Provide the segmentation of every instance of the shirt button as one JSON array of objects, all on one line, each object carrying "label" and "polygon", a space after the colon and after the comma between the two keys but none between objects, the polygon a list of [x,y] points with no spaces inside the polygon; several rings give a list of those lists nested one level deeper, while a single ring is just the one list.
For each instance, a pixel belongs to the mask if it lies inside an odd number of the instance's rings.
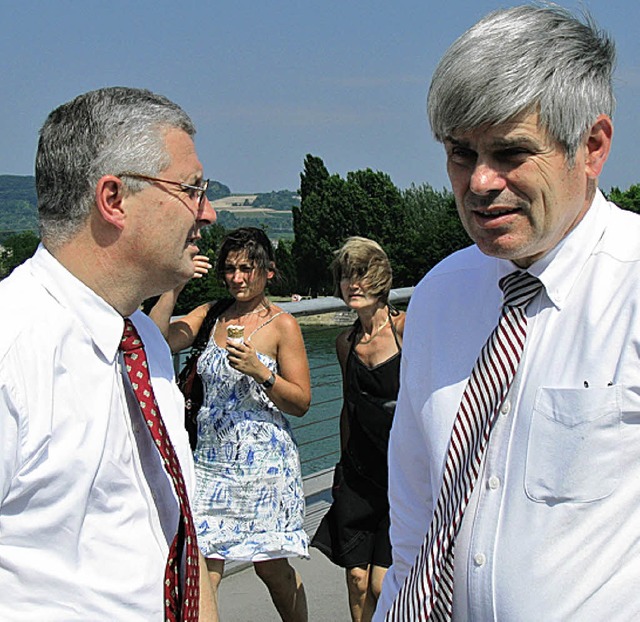
[{"label": "shirt button", "polygon": [[500,479],[496,476],[491,476],[488,481],[489,488],[492,490],[496,490],[500,485]]},{"label": "shirt button", "polygon": [[476,553],[474,557],[474,561],[475,565],[479,567],[483,566],[486,562],[486,556],[482,553]]},{"label": "shirt button", "polygon": [[500,409],[500,411],[501,415],[505,416],[510,412],[511,404],[509,400],[508,399],[503,402],[503,403]]}]

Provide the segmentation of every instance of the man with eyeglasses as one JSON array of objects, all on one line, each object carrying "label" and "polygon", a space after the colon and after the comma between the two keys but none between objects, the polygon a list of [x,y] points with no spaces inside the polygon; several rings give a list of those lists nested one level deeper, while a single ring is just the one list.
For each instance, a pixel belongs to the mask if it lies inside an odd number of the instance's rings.
[{"label": "man with eyeglasses", "polygon": [[193,141],[195,127],[183,110],[166,98],[144,90],[116,87],[86,93],[52,111],[42,129],[35,163],[41,243],[35,254],[0,284],[0,486],[0,620],[218,620],[213,596],[196,546],[187,496],[194,486],[193,466],[186,432],[182,427],[183,399],[176,387],[169,349],[153,323],[138,310],[144,299],[177,286],[192,277],[201,227],[216,220]]}]

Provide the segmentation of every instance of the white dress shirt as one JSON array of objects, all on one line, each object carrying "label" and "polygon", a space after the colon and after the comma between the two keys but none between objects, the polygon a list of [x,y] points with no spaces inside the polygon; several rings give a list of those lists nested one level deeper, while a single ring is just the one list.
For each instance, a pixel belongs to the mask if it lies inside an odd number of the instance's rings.
[{"label": "white dress shirt", "polygon": [[[163,583],[167,553],[179,520],[179,505],[126,378],[118,348],[123,330],[123,318],[40,247],[34,256],[0,284],[0,564],[0,620],[98,620],[139,621],[164,620]],[[168,346],[153,323],[139,311],[131,317],[145,345],[153,387],[167,428],[181,462],[188,489],[193,490],[193,466],[183,421],[183,399],[175,384]]]},{"label": "white dress shirt", "polygon": [[[493,430],[481,473],[465,515],[455,549],[454,619],[483,621],[640,620],[640,217],[617,208],[598,193],[582,222],[555,248],[528,270],[541,279],[545,288],[527,308],[528,338],[519,369]],[[469,375],[483,344],[497,323],[501,305],[500,278],[518,268],[510,262],[485,256],[475,246],[456,253],[434,268],[414,291],[406,321],[400,393],[390,439],[389,480],[393,565],[387,574],[374,620],[381,621],[410,569],[427,532],[441,485],[452,425]]]}]

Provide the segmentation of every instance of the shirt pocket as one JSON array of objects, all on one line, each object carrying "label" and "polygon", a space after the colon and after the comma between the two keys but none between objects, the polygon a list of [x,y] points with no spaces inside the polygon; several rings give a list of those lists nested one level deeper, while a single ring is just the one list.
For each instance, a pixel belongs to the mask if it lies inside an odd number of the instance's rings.
[{"label": "shirt pocket", "polygon": [[525,492],[530,499],[551,504],[563,502],[587,503],[608,497],[615,489],[620,477],[620,428],[621,414],[618,385],[605,388],[567,389],[542,387],[537,390],[528,441],[525,474]]}]

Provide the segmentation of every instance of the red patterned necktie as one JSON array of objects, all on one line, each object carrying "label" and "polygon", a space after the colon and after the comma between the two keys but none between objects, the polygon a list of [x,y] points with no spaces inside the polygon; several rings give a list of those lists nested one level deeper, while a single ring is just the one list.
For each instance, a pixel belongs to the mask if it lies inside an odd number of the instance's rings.
[{"label": "red patterned necktie", "polygon": [[[165,619],[171,622],[196,621],[199,615],[199,554],[195,529],[180,465],[161,416],[150,381],[146,355],[143,344],[135,328],[129,319],[125,319],[125,326],[120,348],[123,352],[126,369],[134,392],[149,430],[162,459],[164,466],[172,481],[179,501],[181,515],[178,530],[171,544],[165,571],[164,589]],[[179,568],[186,540],[186,577],[184,583],[184,594],[181,585]]]},{"label": "red patterned necktie", "polygon": [[388,622],[439,620],[446,621],[452,618],[454,544],[466,508],[479,474],[482,461],[498,408],[504,400],[515,375],[524,349],[527,327],[526,306],[542,288],[542,284],[535,276],[519,271],[510,274],[500,280],[500,286],[504,293],[502,313],[498,324],[481,350],[463,394],[453,427],[445,464],[442,487],[437,501],[433,519],[416,560],[386,616]]}]

